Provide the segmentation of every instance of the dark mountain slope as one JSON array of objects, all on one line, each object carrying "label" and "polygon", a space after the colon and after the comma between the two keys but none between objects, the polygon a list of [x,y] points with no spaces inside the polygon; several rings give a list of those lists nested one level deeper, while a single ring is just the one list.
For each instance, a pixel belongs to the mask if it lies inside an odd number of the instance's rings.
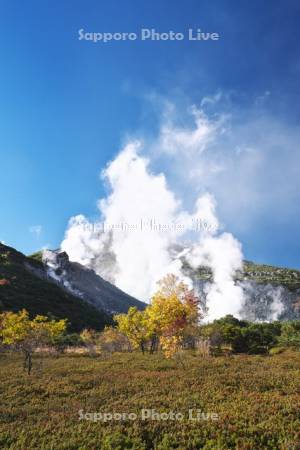
[{"label": "dark mountain slope", "polygon": [[126,313],[131,306],[135,306],[140,310],[144,309],[146,305],[142,302],[131,296],[96,274],[94,270],[88,268],[78,263],[69,261],[68,255],[64,252],[46,250],[43,255],[37,254],[31,256],[35,259],[42,260],[47,276],[69,292],[87,301],[96,307],[109,313]]},{"label": "dark mountain slope", "polygon": [[110,324],[112,320],[110,315],[94,307],[85,301],[74,296],[48,280],[42,262],[26,256],[12,248],[0,243],[0,310],[8,310],[17,311],[24,308],[33,316],[37,314],[41,314],[46,315],[50,313],[58,318],[67,318],[70,324],[69,331],[78,331],[86,327],[94,328],[99,330],[103,329],[106,324]]}]

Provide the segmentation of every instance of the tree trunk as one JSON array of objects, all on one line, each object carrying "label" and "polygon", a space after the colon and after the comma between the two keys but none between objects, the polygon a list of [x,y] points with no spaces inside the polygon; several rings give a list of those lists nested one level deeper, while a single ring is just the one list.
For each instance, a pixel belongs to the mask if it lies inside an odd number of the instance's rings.
[{"label": "tree trunk", "polygon": [[157,336],[153,336],[151,340],[150,353],[151,354],[153,354],[156,350],[157,352],[158,346],[158,340]]},{"label": "tree trunk", "polygon": [[32,356],[31,352],[27,350],[23,350],[25,357],[24,355],[24,360],[23,367],[25,371],[27,369],[28,376],[29,375],[31,374],[32,366]]}]

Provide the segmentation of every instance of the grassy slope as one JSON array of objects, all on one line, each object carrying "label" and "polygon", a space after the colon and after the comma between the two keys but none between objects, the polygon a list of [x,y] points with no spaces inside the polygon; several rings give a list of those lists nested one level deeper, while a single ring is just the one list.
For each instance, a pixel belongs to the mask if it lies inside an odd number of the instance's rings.
[{"label": "grassy slope", "polygon": [[[300,288],[300,271],[295,269],[284,268],[276,267],[268,265],[261,264],[257,264],[248,261],[244,261],[243,271],[239,272],[236,277],[239,280],[251,280],[255,281],[259,283],[270,283],[276,285],[282,285],[286,287],[291,290],[295,290]],[[210,280],[212,275],[210,269],[205,267],[200,267],[197,271],[197,276],[199,279]],[[188,265],[184,266],[189,269]]]},{"label": "grassy slope", "polygon": [[[4,450],[45,449],[65,450],[152,449],[168,450],[175,449],[188,450],[201,449],[226,450],[230,449],[249,450],[260,449],[297,450],[300,444],[300,419],[299,415],[300,393],[300,354],[286,353],[270,357],[246,356],[225,357],[202,359],[189,354],[185,356],[185,368],[180,367],[173,361],[167,361],[158,356],[134,354],[116,354],[105,360],[83,356],[64,356],[57,358],[35,356],[35,370],[30,378],[22,372],[20,357],[0,354],[0,388],[1,394],[0,417],[0,448]],[[153,408],[160,412],[172,410],[186,415],[189,408],[200,409],[204,412],[216,412],[219,416],[219,421],[153,421],[97,422],[79,421],[78,411],[100,412],[139,413],[144,408]]]},{"label": "grassy slope", "polygon": [[0,244],[0,279],[8,280],[9,284],[4,285],[0,285],[0,309],[17,311],[23,308],[27,309],[31,315],[51,313],[58,318],[68,318],[70,323],[70,330],[77,331],[85,327],[91,327],[102,330],[105,324],[110,323],[110,319],[106,314],[99,311],[85,302],[69,294],[54,284],[43,280],[39,278],[25,268],[24,263],[29,263],[38,270],[42,268],[41,262],[30,258],[26,258],[24,255],[9,247]]},{"label": "grassy slope", "polygon": [[250,262],[246,261],[244,262],[243,279],[253,279],[258,282],[269,282],[275,284],[280,284],[287,287],[292,290],[300,288],[300,271],[293,269],[277,267],[272,266],[263,264],[257,264]]}]

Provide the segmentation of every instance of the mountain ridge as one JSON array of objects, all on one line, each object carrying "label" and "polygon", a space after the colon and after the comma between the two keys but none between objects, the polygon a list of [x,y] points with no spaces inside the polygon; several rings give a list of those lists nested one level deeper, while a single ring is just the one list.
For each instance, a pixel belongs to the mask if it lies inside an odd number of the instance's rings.
[{"label": "mountain ridge", "polygon": [[[43,314],[49,312],[60,317],[66,317],[70,316],[74,323],[73,329],[88,326],[101,329],[106,324],[113,323],[111,318],[114,313],[126,313],[130,306],[135,306],[139,309],[144,309],[146,304],[132,297],[98,275],[95,271],[70,260],[67,254],[58,250],[41,252],[26,256],[11,247],[0,244],[0,307],[15,310],[25,307],[30,313]],[[243,289],[245,300],[241,313],[242,317],[252,321],[298,319],[300,315],[300,270],[263,264],[259,264],[249,261],[244,261],[242,270],[238,271],[234,277],[235,283]],[[198,293],[204,296],[207,283],[213,283],[213,275],[211,269],[202,265],[195,270],[191,268],[185,258],[182,259],[183,272],[191,278]],[[7,266],[4,258],[9,254],[12,259]]]},{"label": "mountain ridge", "polygon": [[67,318],[69,323],[68,327],[69,331],[79,331],[87,327],[94,328],[100,330],[106,325],[112,324],[112,318],[103,311],[100,311],[87,303],[64,291],[49,280],[43,279],[35,274],[43,269],[41,263],[30,258],[13,248],[0,243],[0,311],[10,310],[16,312],[22,309],[26,309],[32,317],[38,314],[44,315],[53,316],[59,319]]},{"label": "mountain ridge", "polygon": [[[300,318],[300,270],[280,267],[264,264],[258,264],[252,261],[244,260],[242,269],[238,270],[233,277],[235,284],[242,288],[243,294],[243,300],[240,312],[240,316],[246,319],[254,321],[288,320]],[[94,285],[94,276],[98,281],[98,275],[91,269],[86,268],[75,262],[70,262],[67,254],[58,250],[48,252],[50,259],[54,257],[60,260],[58,267],[60,274],[64,271],[67,266],[71,266],[71,277],[69,269],[63,278],[66,280],[68,290],[72,287],[76,291],[86,292],[84,298],[96,306],[99,305],[99,301],[95,301],[95,292],[90,296],[90,286]],[[195,288],[197,292],[203,300],[205,305],[206,299],[206,291],[208,283],[213,283],[213,275],[212,270],[208,267],[200,266],[196,269],[192,269],[183,253],[179,251],[179,256],[175,251],[174,256],[181,258],[183,273],[192,279]],[[89,282],[80,283],[80,278],[83,271],[86,274],[93,274],[90,278]],[[130,299],[131,306],[137,306],[140,310],[140,303],[131,304],[138,301],[122,292],[122,295]],[[112,286],[109,282],[102,279],[101,284]],[[100,302],[100,307],[106,309],[106,306]],[[47,258],[44,252],[44,263]],[[124,309],[120,312],[127,312]],[[114,287],[119,292],[118,288]]]},{"label": "mountain ridge", "polygon": [[[70,261],[67,253],[59,250],[48,250],[43,252],[42,259],[44,266],[47,270],[47,275],[64,288],[80,298],[84,299],[96,307],[105,311],[111,314],[118,313],[127,313],[129,307],[134,306],[141,310],[145,308],[146,304],[126,293],[116,286],[103,278],[92,269],[86,267],[76,262]],[[32,256],[36,258],[37,254]]]},{"label": "mountain ridge", "polygon": [[[55,316],[60,319],[67,318],[69,322],[69,331],[79,331],[85,328],[91,328],[102,330],[105,325],[109,325],[113,324],[112,315],[115,312],[126,312],[129,306],[126,303],[125,306],[114,311],[114,308],[104,308],[104,306],[100,301],[96,306],[92,301],[74,293],[49,276],[48,270],[43,261],[35,255],[33,256],[27,256],[15,249],[4,244],[0,243],[0,311],[9,310],[17,312],[22,309],[27,309],[31,317],[38,314]],[[110,286],[108,300],[119,290]],[[102,280],[103,286],[107,288],[109,283]],[[124,293],[126,299],[131,297]],[[141,302],[135,301],[143,305]]]}]

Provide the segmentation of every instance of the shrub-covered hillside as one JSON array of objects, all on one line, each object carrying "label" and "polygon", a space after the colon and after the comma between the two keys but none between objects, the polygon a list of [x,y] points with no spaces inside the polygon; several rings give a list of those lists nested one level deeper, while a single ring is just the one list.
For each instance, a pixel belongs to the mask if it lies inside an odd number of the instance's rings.
[{"label": "shrub-covered hillside", "polygon": [[[300,385],[300,362],[299,353],[285,353],[270,357],[241,355],[233,357],[203,358],[190,354],[185,357],[183,366],[158,354],[147,357],[138,352],[113,355],[106,359],[83,356],[64,356],[56,358],[35,356],[34,367],[40,367],[34,370],[29,380],[21,367],[21,357],[0,353],[0,384],[1,388],[0,423],[0,448],[4,450],[43,450],[115,450],[119,449],[146,450],[230,450],[298,450],[300,443],[299,393]],[[182,420],[167,419],[163,420],[141,419],[142,409],[151,409],[159,413],[182,413]],[[189,420],[189,410],[200,411],[205,414],[217,414],[218,420]],[[136,414],[136,420],[124,419],[100,420],[100,414]]]}]

